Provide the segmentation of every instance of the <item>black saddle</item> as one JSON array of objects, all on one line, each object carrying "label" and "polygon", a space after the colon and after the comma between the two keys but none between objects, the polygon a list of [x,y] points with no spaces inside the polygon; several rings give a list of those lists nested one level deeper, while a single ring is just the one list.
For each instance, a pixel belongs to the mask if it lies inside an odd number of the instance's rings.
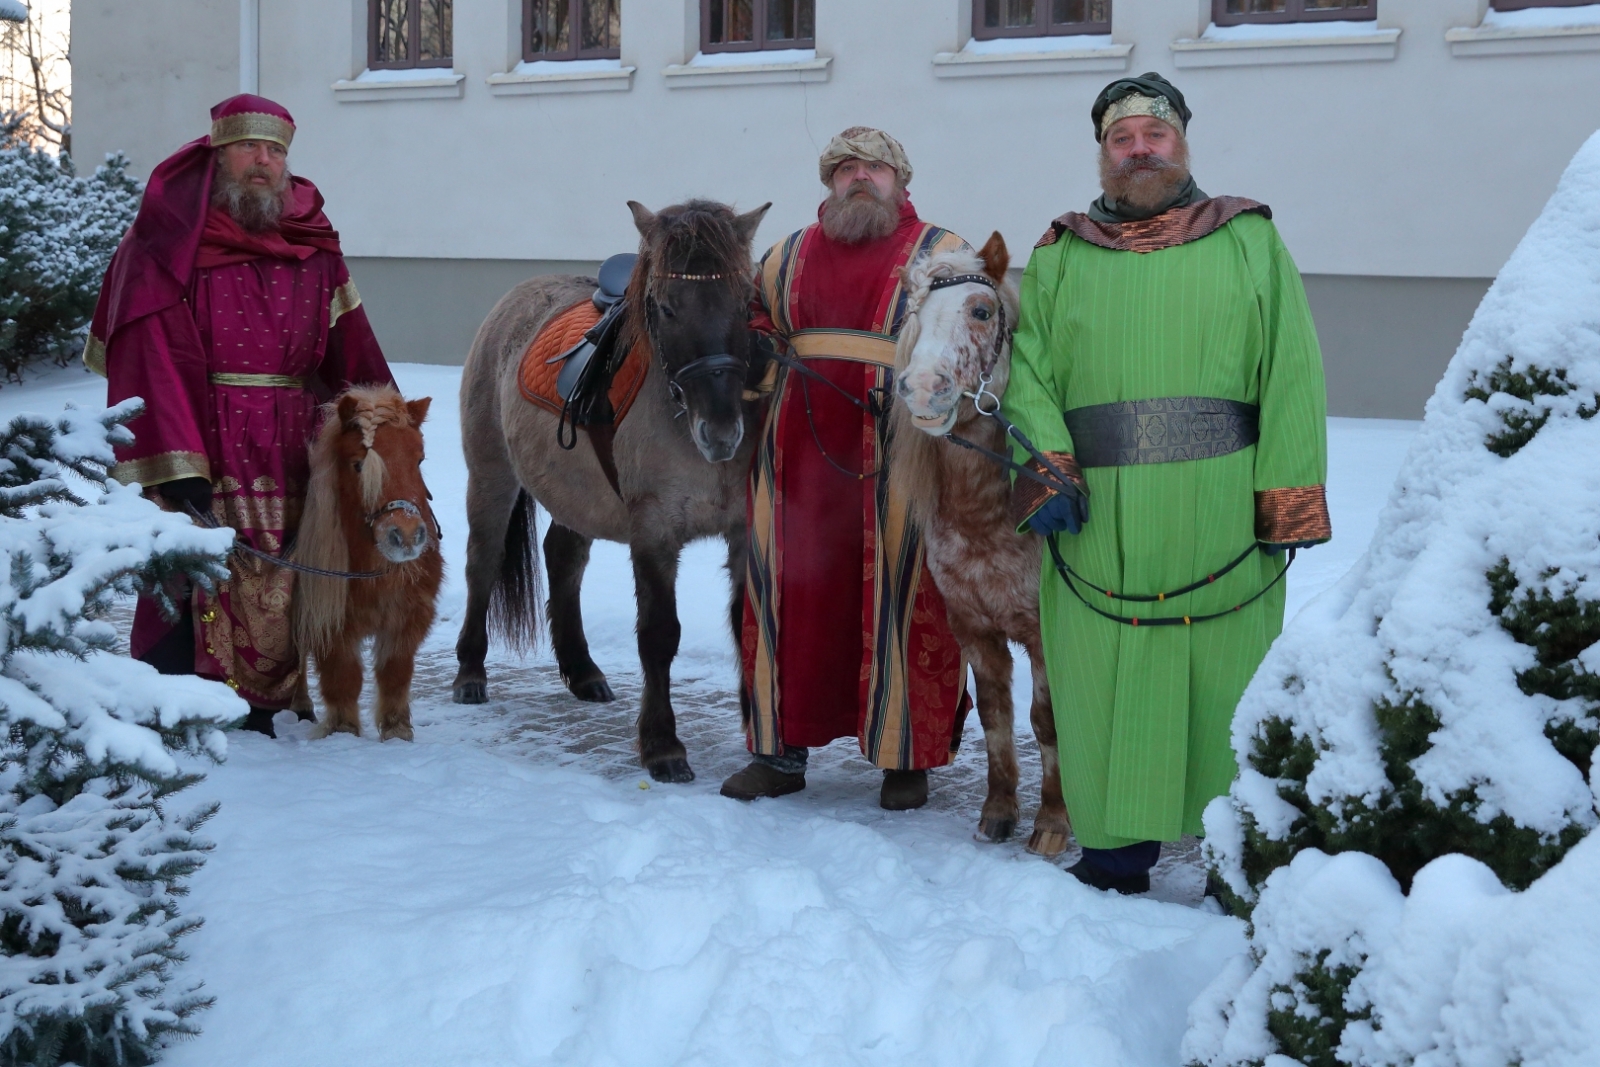
[{"label": "black saddle", "polygon": [[564,403],[557,429],[558,446],[569,451],[576,446],[578,426],[585,428],[609,484],[620,498],[621,494],[612,448],[616,417],[609,396],[613,377],[628,353],[618,344],[628,307],[624,295],[638,257],[631,252],[609,256],[598,272],[598,286],[591,299],[602,316],[577,344],[549,361],[562,363],[557,378],[557,392]]},{"label": "black saddle", "polygon": [[590,299],[603,316],[576,345],[552,358],[549,362],[561,364],[557,379],[557,393],[571,412],[571,420],[575,425],[611,420],[611,412],[599,413],[596,402],[605,398],[620,357],[614,350],[626,312],[625,291],[637,260],[637,254],[623,253],[608,257],[598,272],[598,286]]}]

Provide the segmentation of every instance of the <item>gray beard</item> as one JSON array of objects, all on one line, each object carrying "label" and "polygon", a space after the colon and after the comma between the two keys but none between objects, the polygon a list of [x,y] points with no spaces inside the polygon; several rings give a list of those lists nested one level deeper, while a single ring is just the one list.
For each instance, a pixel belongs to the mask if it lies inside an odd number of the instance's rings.
[{"label": "gray beard", "polygon": [[842,199],[837,193],[830,192],[824,206],[821,223],[825,235],[835,241],[846,244],[858,244],[885,238],[893,234],[898,225],[900,209],[904,201],[904,191],[897,188],[889,195],[879,194],[874,186],[865,184],[870,195],[863,196],[853,195],[857,187],[853,186]]},{"label": "gray beard", "polygon": [[1101,185],[1109,201],[1128,206],[1140,211],[1151,211],[1169,202],[1190,178],[1188,150],[1185,146],[1175,159],[1169,160],[1154,156],[1130,158],[1117,165],[1112,163],[1108,153],[1102,151],[1100,162]]},{"label": "gray beard", "polygon": [[214,177],[211,201],[213,205],[221,207],[247,232],[257,234],[277,230],[287,204],[290,176],[287,168],[280,183],[275,187],[259,188],[234,180],[219,168]]}]

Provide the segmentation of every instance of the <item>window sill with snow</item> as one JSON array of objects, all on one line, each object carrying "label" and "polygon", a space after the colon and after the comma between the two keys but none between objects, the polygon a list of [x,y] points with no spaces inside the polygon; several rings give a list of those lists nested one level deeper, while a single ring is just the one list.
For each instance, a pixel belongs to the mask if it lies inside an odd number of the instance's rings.
[{"label": "window sill with snow", "polygon": [[464,75],[444,67],[389,70],[364,70],[356,78],[339,80],[333,83],[332,88],[339,102],[345,103],[436,98],[460,98],[463,94]]},{"label": "window sill with snow", "polygon": [[669,88],[690,88],[761,84],[806,83],[827,82],[830,76],[832,57],[819,57],[814,49],[784,49],[740,52],[697,53],[688,63],[670,65],[663,71]]},{"label": "window sill with snow", "polygon": [[1203,68],[1395,60],[1400,28],[1380,28],[1373,21],[1330,21],[1226,26],[1210,25],[1199,38],[1174,40],[1170,45],[1177,68]]},{"label": "window sill with snow", "polygon": [[1445,37],[1453,56],[1466,57],[1600,51],[1600,3],[1568,7],[1552,8],[1531,8],[1514,11],[1488,10],[1480,26],[1455,28],[1447,31]]},{"label": "window sill with snow", "polygon": [[1089,72],[1119,72],[1128,70],[1133,44],[1115,44],[1109,35],[1075,35],[1069,36],[1006,38],[990,40],[971,39],[959,52],[940,52],[932,58],[934,74],[940,78],[953,78]]},{"label": "window sill with snow", "polygon": [[485,80],[492,96],[514,96],[538,94],[629,91],[636,67],[623,65],[617,59],[578,59],[574,60],[554,60],[522,61],[508,72],[492,74]]}]

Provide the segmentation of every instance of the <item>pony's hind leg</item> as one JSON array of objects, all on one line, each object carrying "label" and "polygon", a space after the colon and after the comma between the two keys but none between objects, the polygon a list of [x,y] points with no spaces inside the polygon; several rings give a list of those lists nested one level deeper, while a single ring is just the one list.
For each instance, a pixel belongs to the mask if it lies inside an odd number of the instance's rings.
[{"label": "pony's hind leg", "polygon": [[591,539],[552,521],[542,545],[549,579],[548,621],[553,648],[562,680],[572,694],[581,700],[597,702],[613,701],[615,696],[604,674],[591,658],[583,626],[580,595],[583,577],[590,557]]},{"label": "pony's hind leg", "polygon": [[644,689],[638,723],[638,740],[641,762],[655,781],[685,783],[695,779],[683,746],[676,735],[675,717],[670,698],[671,666],[679,646],[681,627],[676,613],[675,588],[680,546],[633,544],[631,549],[638,609],[638,647],[644,678]]},{"label": "pony's hind leg", "polygon": [[1040,807],[1027,848],[1030,852],[1053,858],[1067,849],[1071,831],[1070,824],[1062,793],[1057,735],[1041,642],[1035,637],[1027,646],[1032,672],[1032,694],[1030,717],[1040,752],[1043,775]]},{"label": "pony's hind leg", "polygon": [[325,737],[333,733],[342,732],[360,736],[359,701],[362,684],[362,665],[359,650],[359,640],[346,638],[316,657],[319,677],[319,686],[323,700],[323,717],[312,730],[312,738]]},{"label": "pony's hind leg", "polygon": [[988,792],[981,811],[979,831],[983,838],[997,842],[1009,839],[1016,827],[1019,811],[1017,797],[1018,770],[1014,734],[1014,708],[1011,690],[1013,663],[1010,650],[1002,634],[992,632],[981,635],[967,646],[976,681],[978,711],[986,742]]}]

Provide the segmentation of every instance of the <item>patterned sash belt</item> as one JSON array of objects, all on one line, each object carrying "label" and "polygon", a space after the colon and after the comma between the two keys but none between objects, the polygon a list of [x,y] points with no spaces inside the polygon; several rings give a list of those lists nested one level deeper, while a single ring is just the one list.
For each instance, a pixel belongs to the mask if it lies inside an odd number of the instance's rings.
[{"label": "patterned sash belt", "polygon": [[875,364],[892,370],[895,360],[895,339],[882,334],[861,331],[810,329],[796,332],[787,339],[795,356],[802,359],[821,358],[845,360]]},{"label": "patterned sash belt", "polygon": [[1173,462],[1213,458],[1227,455],[1258,443],[1258,406],[1225,399],[1202,397],[1174,397],[1086,406],[1062,413],[1073,442],[1075,457],[1082,468]]},{"label": "patterned sash belt", "polygon": [[305,386],[305,378],[282,375],[239,373],[213,373],[208,375],[208,381],[211,385],[243,387],[258,387],[303,390]]}]

